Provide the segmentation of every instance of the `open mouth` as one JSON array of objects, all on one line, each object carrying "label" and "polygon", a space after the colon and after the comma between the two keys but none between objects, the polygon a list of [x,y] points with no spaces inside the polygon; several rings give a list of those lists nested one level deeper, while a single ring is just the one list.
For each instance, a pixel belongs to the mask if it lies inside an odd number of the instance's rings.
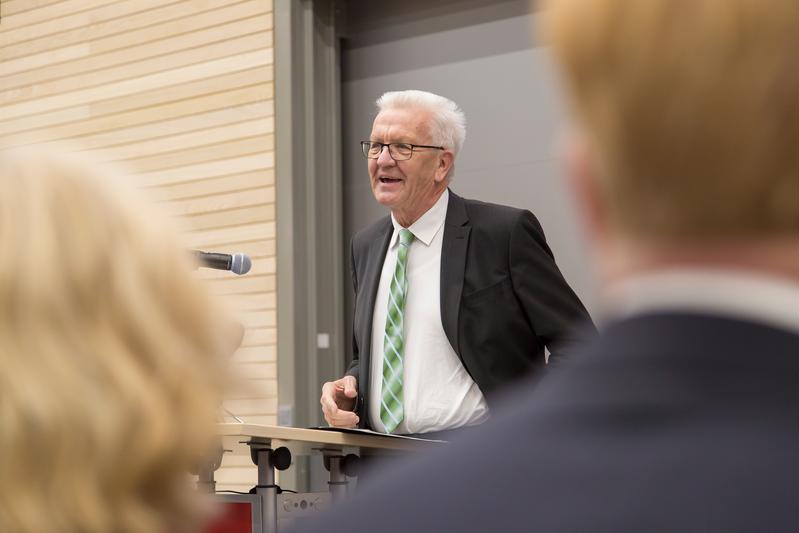
[{"label": "open mouth", "polygon": [[387,177],[383,176],[378,179],[381,182],[379,183],[388,184],[398,183],[402,180],[395,178]]}]

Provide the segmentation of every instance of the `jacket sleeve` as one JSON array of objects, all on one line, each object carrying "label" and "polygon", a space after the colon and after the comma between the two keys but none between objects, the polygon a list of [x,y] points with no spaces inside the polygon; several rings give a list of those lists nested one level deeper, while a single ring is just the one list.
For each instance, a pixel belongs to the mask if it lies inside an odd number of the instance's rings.
[{"label": "jacket sleeve", "polygon": [[550,353],[549,363],[557,363],[595,333],[595,328],[589,314],[558,268],[539,222],[531,212],[525,210],[520,214],[511,231],[509,254],[511,279],[514,291],[521,304],[527,319],[536,334],[547,347]]}]

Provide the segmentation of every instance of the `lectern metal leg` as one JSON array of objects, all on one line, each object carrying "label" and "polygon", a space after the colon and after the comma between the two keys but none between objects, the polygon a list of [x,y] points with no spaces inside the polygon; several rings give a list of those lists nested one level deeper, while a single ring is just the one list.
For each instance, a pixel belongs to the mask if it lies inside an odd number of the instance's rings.
[{"label": "lectern metal leg", "polygon": [[255,448],[256,445],[251,444],[257,457],[258,483],[256,493],[260,496],[263,523],[261,533],[277,533],[277,487],[275,483],[275,470],[271,450],[269,447]]},{"label": "lectern metal leg", "polygon": [[203,465],[198,472],[198,480],[197,485],[198,489],[201,493],[214,494],[216,485],[214,474],[214,466],[209,464],[210,465]]},{"label": "lectern metal leg", "polygon": [[332,501],[335,504],[345,499],[347,493],[348,481],[346,476],[343,471],[343,464],[344,457],[340,456],[328,456],[329,464],[329,481],[328,483]]},{"label": "lectern metal leg", "polygon": [[216,490],[216,484],[214,476],[214,472],[220,467],[224,453],[230,450],[225,450],[220,443],[214,456],[210,457],[207,461],[201,464],[197,472],[198,476],[197,488],[200,493],[214,494]]}]

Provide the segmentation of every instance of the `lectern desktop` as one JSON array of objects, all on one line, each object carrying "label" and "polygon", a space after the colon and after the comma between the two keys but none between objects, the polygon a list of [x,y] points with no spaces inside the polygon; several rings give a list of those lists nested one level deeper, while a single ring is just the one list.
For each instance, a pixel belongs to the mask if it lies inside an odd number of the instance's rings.
[{"label": "lectern desktop", "polygon": [[[216,494],[217,498],[223,502],[224,513],[216,523],[210,526],[208,533],[277,533],[279,519],[301,518],[317,512],[345,497],[348,491],[348,475],[353,476],[358,458],[363,454],[378,455],[393,455],[419,451],[442,444],[443,442],[386,435],[356,430],[309,429],[240,423],[219,424],[219,432],[224,450],[237,454],[249,454],[257,468],[258,476],[254,494]],[[329,473],[329,491],[325,493],[281,493],[275,482],[275,471],[290,468],[292,456],[322,454]],[[201,470],[198,486],[204,492],[215,493],[214,471],[219,465],[215,464]]]}]

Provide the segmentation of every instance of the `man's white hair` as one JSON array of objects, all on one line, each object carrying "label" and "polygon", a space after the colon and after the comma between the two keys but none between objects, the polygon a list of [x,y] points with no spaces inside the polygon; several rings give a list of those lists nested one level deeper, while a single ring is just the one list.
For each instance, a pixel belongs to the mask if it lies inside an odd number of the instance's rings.
[{"label": "man's white hair", "polygon": [[[463,112],[456,103],[442,96],[429,92],[417,90],[405,90],[403,91],[393,91],[384,93],[376,102],[379,112],[392,109],[405,109],[409,108],[422,110],[430,112],[432,116],[430,127],[431,143],[451,150],[456,157],[465,141],[466,131],[466,120]],[[452,178],[454,174],[454,163],[447,177]]]}]

